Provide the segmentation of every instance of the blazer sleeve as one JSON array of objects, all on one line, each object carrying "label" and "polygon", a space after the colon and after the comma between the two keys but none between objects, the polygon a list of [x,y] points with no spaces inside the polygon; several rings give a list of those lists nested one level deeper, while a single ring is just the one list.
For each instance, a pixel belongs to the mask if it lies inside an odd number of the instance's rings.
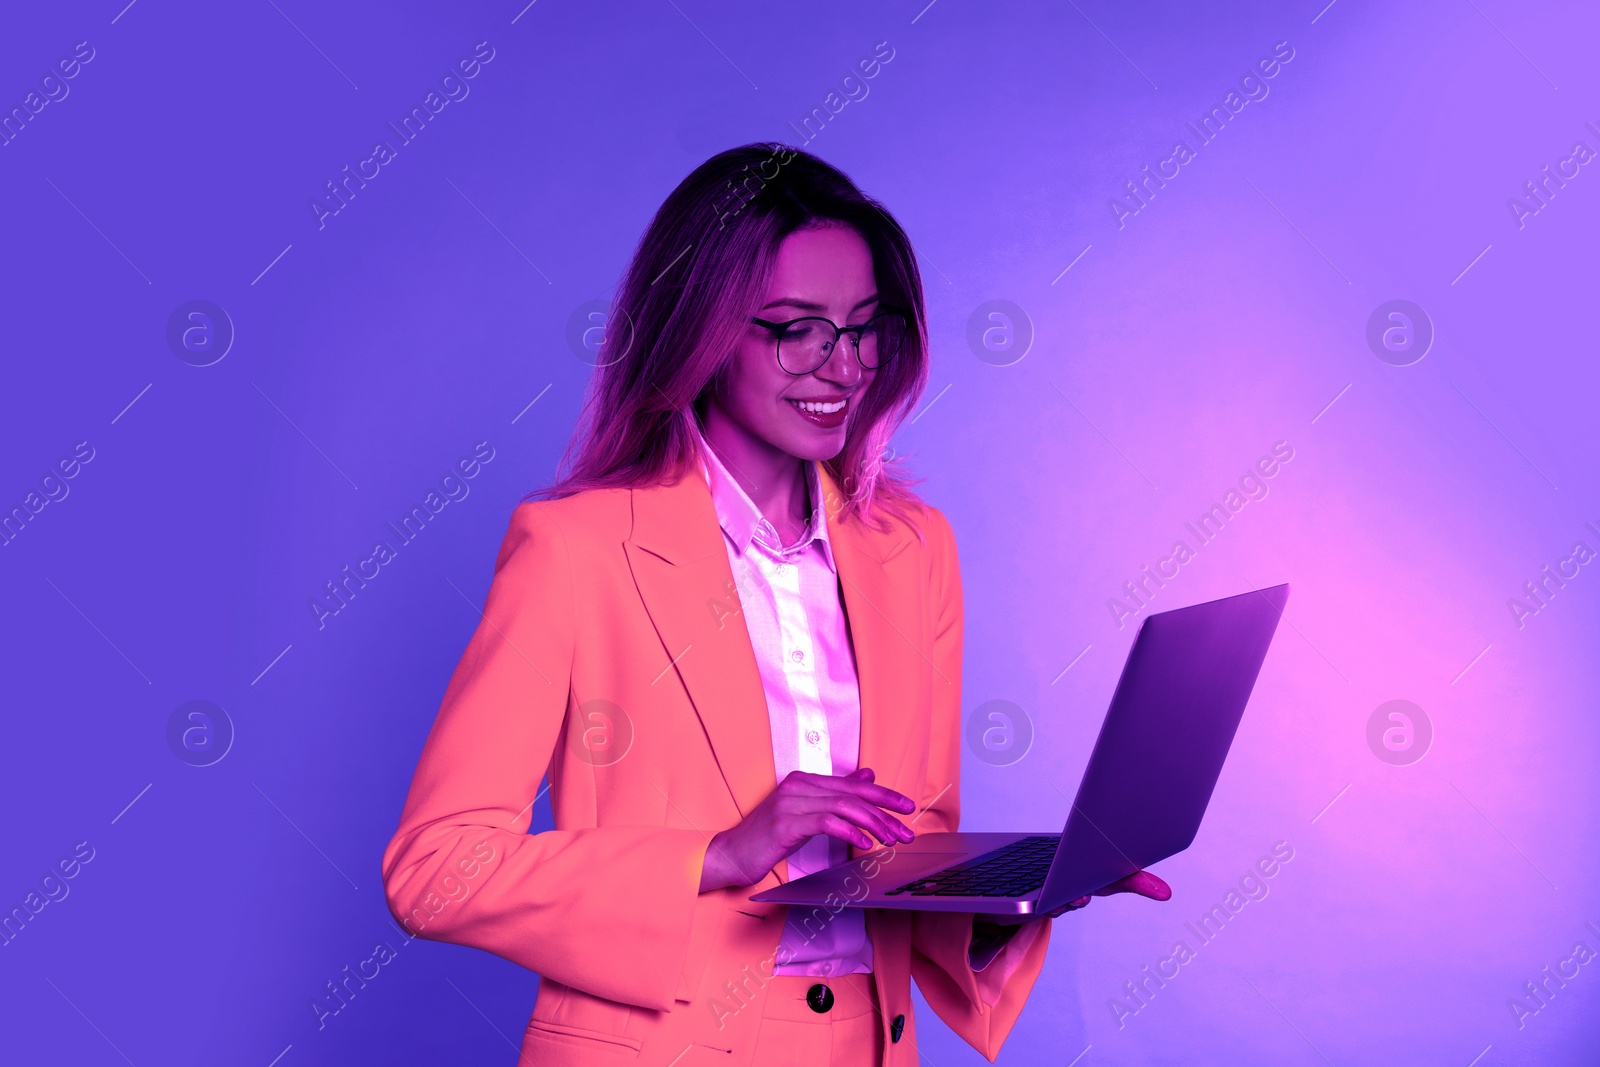
[{"label": "blazer sleeve", "polygon": [[[387,903],[394,917],[414,936],[483,948],[561,983],[607,999],[658,1010],[671,1009],[692,927],[707,840],[694,830],[642,825],[589,827],[528,834],[532,808],[566,715],[574,651],[574,574],[559,517],[547,503],[519,505],[499,553],[482,618],[454,672],[421,754],[397,831],[384,852],[382,868]],[[648,905],[639,895],[648,886]]]},{"label": "blazer sleeve", "polygon": [[[973,915],[969,913],[913,912],[911,972],[929,1005],[951,1029],[992,1062],[1015,1023],[1042,968],[1048,945],[1051,919],[1030,923],[1038,932],[1029,939],[1014,937],[1005,954],[981,974],[973,972],[968,953],[971,944]],[[935,673],[928,770],[918,808],[924,811],[913,828],[920,832],[958,830],[960,813],[961,672],[963,637],[963,598],[954,536],[948,521],[937,509],[929,508],[930,586],[934,607],[932,642]],[[997,991],[995,968],[1005,968],[1009,973]]]}]

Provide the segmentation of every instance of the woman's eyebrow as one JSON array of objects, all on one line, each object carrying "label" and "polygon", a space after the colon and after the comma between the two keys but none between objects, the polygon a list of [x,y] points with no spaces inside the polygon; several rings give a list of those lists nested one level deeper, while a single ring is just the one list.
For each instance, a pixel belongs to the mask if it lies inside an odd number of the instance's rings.
[{"label": "woman's eyebrow", "polygon": [[[792,297],[786,297],[773,300],[764,306],[762,310],[783,306],[793,307],[802,310],[821,311],[826,309],[824,305],[815,302]],[[877,302],[879,298],[876,294],[859,302],[851,310],[853,311]]]}]

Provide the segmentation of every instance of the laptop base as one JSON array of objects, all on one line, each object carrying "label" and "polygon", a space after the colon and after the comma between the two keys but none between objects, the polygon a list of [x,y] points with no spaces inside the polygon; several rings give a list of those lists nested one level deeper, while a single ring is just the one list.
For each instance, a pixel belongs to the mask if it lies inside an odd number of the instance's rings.
[{"label": "laptop base", "polygon": [[1035,915],[1049,860],[1039,872],[1038,885],[1021,893],[985,895],[927,891],[930,879],[954,868],[970,867],[1011,846],[1026,848],[1028,842],[1048,838],[1052,855],[1060,835],[995,832],[932,832],[920,834],[910,843],[881,848],[840,865],[789,882],[751,897],[753,901],[837,909],[841,906],[1008,915]]}]

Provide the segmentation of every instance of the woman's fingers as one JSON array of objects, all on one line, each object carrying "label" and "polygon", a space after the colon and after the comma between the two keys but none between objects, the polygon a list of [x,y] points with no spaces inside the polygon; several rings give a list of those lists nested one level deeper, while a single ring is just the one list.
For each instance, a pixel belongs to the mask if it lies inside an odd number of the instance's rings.
[{"label": "woman's fingers", "polygon": [[[848,794],[819,794],[790,796],[774,808],[775,829],[787,845],[799,844],[807,837],[823,831],[817,828],[822,815],[831,815],[876,836],[884,844],[896,844],[911,840],[914,836],[910,830],[872,804]],[[851,838],[851,843],[863,847],[871,847],[871,841]]]},{"label": "woman's fingers", "polygon": [[820,808],[849,821],[875,835],[885,845],[907,842],[913,839],[914,834],[894,817],[885,813],[878,807],[860,798],[847,795],[836,795],[829,797],[816,798]]},{"label": "woman's fingers", "polygon": [[856,772],[843,776],[829,776],[797,772],[786,777],[783,783],[791,793],[817,795],[853,795],[885,809],[908,814],[916,810],[914,801],[902,793],[873,783],[873,773],[870,768],[859,768]]},{"label": "woman's fingers", "polygon": [[908,814],[915,810],[915,803],[911,798],[890,788],[875,784],[872,770],[866,768],[864,775],[859,778],[848,777],[832,779],[841,784],[843,788],[883,808]]},{"label": "woman's fingers", "polygon": [[855,825],[843,818],[830,812],[824,812],[816,816],[816,832],[820,832],[860,848],[870,848],[872,843],[868,835]]},{"label": "woman's fingers", "polygon": [[875,784],[871,768],[861,768],[845,776],[817,775],[798,771],[790,773],[750,816],[714,837],[702,869],[701,891],[732,885],[752,885],[812,836],[824,834],[866,851],[878,844],[893,845],[913,840],[916,834],[886,811],[914,811],[914,803],[902,794]]},{"label": "woman's fingers", "polygon": [[1042,918],[1057,918],[1068,912],[1083,908],[1092,900],[1092,896],[1086,895],[1068,902],[1039,916],[1024,916],[1023,919]]},{"label": "woman's fingers", "polygon": [[1170,886],[1161,878],[1148,871],[1139,870],[1093,893],[1100,896],[1128,892],[1136,893],[1160,901],[1168,900],[1173,895]]},{"label": "woman's fingers", "polygon": [[761,866],[765,871],[810,838],[823,833],[861,849],[872,849],[878,842],[890,846],[914,840],[916,834],[888,811],[908,813],[916,807],[909,797],[873,783],[874,774],[870,768],[860,768],[848,775],[833,776],[791,771],[757,811],[729,834],[729,839],[721,843],[729,854],[719,866],[732,867],[726,860],[736,856],[747,861],[740,866]]}]

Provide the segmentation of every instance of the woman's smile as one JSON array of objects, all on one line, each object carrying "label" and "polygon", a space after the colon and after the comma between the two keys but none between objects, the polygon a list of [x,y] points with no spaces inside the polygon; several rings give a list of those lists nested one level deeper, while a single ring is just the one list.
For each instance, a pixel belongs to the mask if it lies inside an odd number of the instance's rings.
[{"label": "woman's smile", "polygon": [[816,426],[827,429],[834,429],[844,424],[849,414],[849,395],[832,398],[786,398],[788,403],[808,422]]}]

